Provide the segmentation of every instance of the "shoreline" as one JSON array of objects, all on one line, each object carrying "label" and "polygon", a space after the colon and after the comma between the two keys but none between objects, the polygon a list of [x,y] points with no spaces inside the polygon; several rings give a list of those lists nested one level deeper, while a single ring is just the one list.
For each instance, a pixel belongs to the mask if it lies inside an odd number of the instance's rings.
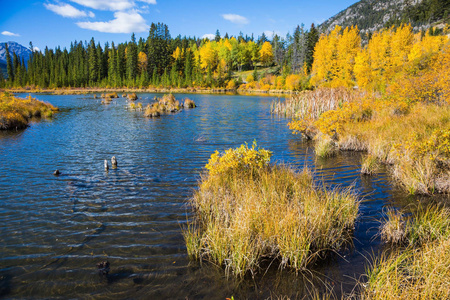
[{"label": "shoreline", "polygon": [[0,89],[0,92],[19,93],[35,93],[59,95],[71,95],[95,93],[109,93],[113,92],[122,93],[174,93],[201,94],[222,94],[239,95],[262,96],[281,96],[285,97],[301,93],[297,91],[287,90],[271,90],[267,91],[263,90],[242,90],[236,89],[214,88],[125,88],[101,88],[97,87],[89,88],[63,88],[49,89],[51,88],[39,89],[26,87],[24,88],[14,88]]}]

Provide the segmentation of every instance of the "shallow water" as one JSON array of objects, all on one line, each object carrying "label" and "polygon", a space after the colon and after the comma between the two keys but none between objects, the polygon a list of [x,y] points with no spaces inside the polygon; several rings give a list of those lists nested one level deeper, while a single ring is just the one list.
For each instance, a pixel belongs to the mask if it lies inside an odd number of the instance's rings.
[{"label": "shallow water", "polygon": [[[348,152],[327,160],[315,159],[311,145],[288,132],[287,119],[270,116],[271,97],[216,95],[178,95],[178,100],[187,96],[196,102],[198,108],[154,119],[144,118],[142,112],[126,110],[126,99],[115,99],[110,105],[103,105],[91,95],[71,96],[37,95],[38,99],[50,102],[61,109],[51,120],[36,122],[24,131],[0,133],[0,295],[9,298],[68,298],[223,299],[227,297],[261,299],[286,295],[293,298],[308,294],[308,281],[323,290],[321,282],[325,282],[337,293],[350,291],[363,273],[370,257],[382,250],[376,234],[383,207],[387,205],[400,205],[410,199],[393,185],[385,171],[369,177],[359,175],[361,154]],[[274,152],[273,160],[288,163],[300,168],[308,166],[314,169],[316,177],[332,187],[353,185],[363,200],[354,235],[354,246],[312,267],[314,276],[306,274],[297,276],[286,269],[282,274],[273,264],[267,272],[237,283],[225,277],[223,270],[212,265],[189,262],[180,228],[191,217],[186,202],[196,185],[199,175],[212,152],[238,146],[245,142],[251,143],[257,139],[258,145]],[[96,264],[107,259],[111,262],[111,272],[106,278],[98,275]],[[118,161],[118,168],[104,172],[103,162],[114,155]],[[138,102],[150,103],[155,94],[140,94]],[[62,172],[58,177],[52,175],[57,168]]]}]

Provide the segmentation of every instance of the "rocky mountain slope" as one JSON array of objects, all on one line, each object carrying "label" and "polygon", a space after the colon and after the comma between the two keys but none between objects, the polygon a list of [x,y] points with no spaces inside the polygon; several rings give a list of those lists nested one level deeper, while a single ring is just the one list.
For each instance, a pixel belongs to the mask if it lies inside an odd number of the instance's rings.
[{"label": "rocky mountain slope", "polygon": [[372,32],[381,28],[402,23],[411,23],[416,30],[425,29],[429,27],[437,22],[448,21],[450,13],[450,0],[361,0],[327,20],[319,26],[321,30],[325,32],[329,31],[337,25],[345,27],[353,25],[357,25],[362,33]]}]

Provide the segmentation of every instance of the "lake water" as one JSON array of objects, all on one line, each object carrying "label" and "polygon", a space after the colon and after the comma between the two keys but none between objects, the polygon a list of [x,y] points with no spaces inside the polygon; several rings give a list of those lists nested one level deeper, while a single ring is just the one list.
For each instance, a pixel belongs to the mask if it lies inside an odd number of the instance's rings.
[{"label": "lake water", "polygon": [[[411,200],[390,181],[388,173],[382,172],[370,177],[359,175],[361,154],[348,152],[327,160],[316,159],[310,144],[291,134],[286,125],[289,120],[271,116],[269,110],[273,97],[214,95],[178,95],[177,99],[188,97],[196,102],[198,108],[152,119],[143,118],[143,112],[127,111],[125,98],[115,99],[110,105],[103,105],[91,95],[73,95],[67,96],[35,95],[39,99],[59,107],[60,111],[52,120],[36,122],[24,131],[0,133],[0,296],[10,298],[125,298],[160,299],[224,299],[228,297],[258,299],[283,296],[294,298],[304,295],[310,280],[318,287],[324,282],[337,293],[350,291],[364,272],[370,257],[382,250],[377,234],[383,206],[401,206]],[[314,266],[312,274],[295,274],[288,270],[280,272],[275,265],[257,276],[238,283],[225,277],[223,270],[207,263],[189,262],[181,232],[182,225],[192,216],[186,203],[196,186],[201,171],[212,152],[238,146],[245,142],[250,144],[256,139],[259,146],[274,151],[273,161],[289,163],[299,168],[310,166],[317,177],[333,187],[353,185],[363,201],[354,234],[354,246]],[[96,264],[107,259],[112,264],[108,277],[98,275]],[[103,164],[114,155],[118,161],[118,168],[105,172]],[[138,102],[150,103],[155,94],[140,94]],[[61,176],[52,175],[55,169],[60,169]]]}]

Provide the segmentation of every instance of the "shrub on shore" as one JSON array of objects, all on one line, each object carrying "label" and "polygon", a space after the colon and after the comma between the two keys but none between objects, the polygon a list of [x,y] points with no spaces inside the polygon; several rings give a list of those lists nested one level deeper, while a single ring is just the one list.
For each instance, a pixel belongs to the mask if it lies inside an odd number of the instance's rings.
[{"label": "shrub on shore", "polygon": [[254,274],[258,270],[260,262],[264,259],[278,259],[282,267],[288,267],[298,271],[305,270],[317,259],[323,257],[330,250],[337,250],[351,239],[351,234],[357,214],[359,203],[350,190],[329,190],[316,186],[308,169],[298,173],[286,166],[269,165],[271,152],[257,147],[255,143],[252,147],[244,145],[236,149],[228,149],[222,154],[215,152],[206,166],[208,173],[203,175],[198,190],[190,200],[190,204],[194,210],[196,216],[183,231],[189,255],[196,259],[205,259],[225,268],[227,274],[241,277],[248,273]]},{"label": "shrub on shore", "polygon": [[54,112],[58,111],[58,109],[52,105],[38,100],[29,96],[25,99],[21,99],[7,93],[2,93],[0,96],[0,130],[22,129],[27,127],[29,119],[33,117],[41,117],[48,118],[52,116]]}]

